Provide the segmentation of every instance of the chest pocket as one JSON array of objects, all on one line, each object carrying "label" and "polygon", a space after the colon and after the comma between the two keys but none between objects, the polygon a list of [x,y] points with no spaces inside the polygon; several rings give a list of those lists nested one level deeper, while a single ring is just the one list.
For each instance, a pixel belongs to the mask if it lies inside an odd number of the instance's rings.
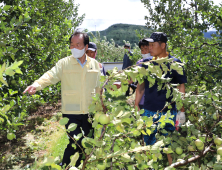
[{"label": "chest pocket", "polygon": [[88,81],[87,87],[90,87],[91,91],[93,89],[97,86],[98,86],[99,82],[99,70],[87,70],[86,77],[87,83]]},{"label": "chest pocket", "polygon": [[65,107],[61,108],[66,112],[68,111],[69,113],[69,111],[74,112],[80,112],[82,110],[81,107],[80,92],[72,90],[64,90],[62,97],[63,106]]},{"label": "chest pocket", "polygon": [[64,82],[66,87],[65,91],[66,90],[73,90],[73,85],[75,88],[75,90],[80,91],[81,89],[82,71],[81,73],[80,71],[82,70],[63,70],[62,83]]}]

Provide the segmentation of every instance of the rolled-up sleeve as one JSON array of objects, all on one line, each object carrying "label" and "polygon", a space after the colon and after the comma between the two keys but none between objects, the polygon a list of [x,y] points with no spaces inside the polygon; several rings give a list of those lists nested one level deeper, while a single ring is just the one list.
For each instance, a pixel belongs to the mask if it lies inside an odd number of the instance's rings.
[{"label": "rolled-up sleeve", "polygon": [[57,62],[55,66],[50,70],[45,73],[37,80],[33,83],[33,86],[35,86],[37,91],[41,90],[50,85],[55,84],[60,81],[61,81],[62,67],[62,61],[60,60],[61,61]]}]

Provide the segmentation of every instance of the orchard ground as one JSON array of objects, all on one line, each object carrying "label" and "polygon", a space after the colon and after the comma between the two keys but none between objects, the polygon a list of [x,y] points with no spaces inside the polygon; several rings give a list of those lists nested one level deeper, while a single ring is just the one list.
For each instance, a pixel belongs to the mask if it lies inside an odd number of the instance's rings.
[{"label": "orchard ground", "polygon": [[[1,149],[0,158],[0,170],[13,169],[32,170],[41,169],[45,157],[46,158],[52,156],[55,158],[57,157],[57,165],[62,161],[63,154],[67,144],[68,144],[68,137],[66,134],[65,126],[61,126],[58,121],[62,118],[62,114],[60,111],[61,107],[61,103],[59,100],[58,104],[54,104],[51,106],[47,105],[39,106],[37,110],[33,110],[33,113],[31,113],[26,122],[25,126],[22,126],[16,134],[16,138],[11,141],[6,138],[0,137],[0,151]],[[132,107],[134,106],[135,93],[127,99],[127,103]]]},{"label": "orchard ground", "polygon": [[6,138],[0,137],[0,151],[1,149],[0,158],[0,170],[11,169],[39,169],[45,157],[51,156],[60,158],[58,161],[62,158],[64,150],[68,142],[68,138],[66,134],[64,126],[59,125],[58,120],[62,117],[62,113],[59,111],[61,104],[60,102],[52,107],[47,105],[38,107],[38,110],[32,113],[27,120],[25,125],[20,128],[16,133],[16,139],[10,141]]}]

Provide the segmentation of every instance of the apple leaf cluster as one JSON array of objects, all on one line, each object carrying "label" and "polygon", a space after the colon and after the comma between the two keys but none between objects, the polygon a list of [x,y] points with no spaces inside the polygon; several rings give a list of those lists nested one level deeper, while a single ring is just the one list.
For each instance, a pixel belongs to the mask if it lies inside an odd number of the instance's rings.
[{"label": "apple leaf cluster", "polygon": [[[222,112],[221,103],[222,99],[221,64],[221,22],[222,7],[214,5],[212,1],[206,0],[187,1],[179,0],[174,1],[156,0],[153,1],[144,0],[140,1],[148,8],[149,14],[147,18],[147,25],[158,31],[166,32],[168,36],[168,50],[171,54],[185,63],[184,66],[188,82],[186,85],[186,95],[184,96],[177,90],[176,86],[168,83],[170,80],[164,78],[164,63],[173,61],[160,61],[158,66],[153,65],[152,62],[146,63],[149,66],[147,70],[141,67],[135,66],[119,72],[115,68],[110,76],[101,78],[101,82],[105,82],[102,87],[106,89],[104,93],[101,91],[100,95],[95,96],[89,111],[93,114],[101,113],[110,115],[110,123],[106,125],[102,125],[99,121],[93,120],[93,126],[95,129],[94,140],[103,141],[99,147],[92,143],[92,147],[85,148],[86,158],[82,165],[81,169],[92,169],[95,167],[99,168],[116,169],[126,168],[131,169],[146,169],[150,168],[159,169],[176,169],[180,168],[199,169],[222,169],[222,164],[220,139],[221,141],[222,121]],[[161,117],[161,124],[154,124],[151,117],[141,117],[143,110],[139,112],[127,103],[127,99],[124,95],[128,85],[127,80],[130,79],[142,83],[146,77],[150,83],[150,87],[157,81],[160,89],[167,88],[167,97],[174,96],[172,101],[176,101],[178,111],[184,105],[187,119],[187,122],[180,127],[179,131],[175,131],[165,136],[160,135],[167,132],[162,129],[166,123],[172,123],[169,113]],[[153,146],[145,146],[141,136],[143,134],[151,134],[157,125],[158,131],[156,135],[157,141]],[[205,39],[203,33],[213,26],[217,30],[217,34],[213,35],[211,39]],[[171,67],[179,73],[182,71],[180,65],[172,62]],[[165,154],[171,154],[174,163],[169,165]],[[121,81],[121,88],[117,89],[113,83],[116,81]],[[98,163],[104,167],[96,167]],[[170,107],[170,103],[166,103],[166,106]]]},{"label": "apple leaf cluster", "polygon": [[123,61],[124,51],[124,50],[123,46],[116,46],[114,41],[115,40],[111,39],[110,43],[105,36],[103,37],[101,37],[99,32],[96,32],[96,35],[90,34],[89,34],[91,38],[90,37],[90,41],[94,42],[97,46],[97,51],[96,60],[98,60],[100,62],[114,62]]},{"label": "apple leaf cluster", "polygon": [[[141,0],[148,10],[149,14],[145,17],[147,21],[147,26],[157,31],[165,32],[168,36],[168,52],[185,63],[184,66],[188,82],[186,85],[186,94],[183,102],[189,122],[182,126],[180,130],[181,136],[185,138],[183,145],[179,146],[185,151],[189,146],[189,150],[193,152],[197,159],[195,159],[186,152],[186,157],[180,157],[183,161],[179,163],[170,166],[176,168],[181,167],[192,168],[213,169],[221,169],[222,165],[219,154],[217,156],[217,148],[214,142],[214,138],[221,137],[221,96],[222,92],[221,85],[222,74],[221,59],[222,53],[221,46],[222,40],[221,31],[222,27],[221,23],[222,19],[222,5],[214,5],[213,1],[209,0],[193,0],[189,1],[179,0],[172,1],[160,0],[155,0],[151,1],[145,0]],[[210,39],[204,38],[204,33],[208,31],[211,28],[216,29],[216,34],[212,34]],[[198,139],[205,144],[198,147],[193,143]],[[196,151],[201,152],[199,155]],[[173,160],[177,160],[175,156]]]},{"label": "apple leaf cluster", "polygon": [[61,0],[51,0],[47,1],[41,0],[23,0],[19,1],[13,0],[2,0],[0,6],[0,83],[1,94],[0,101],[1,108],[0,117],[0,132],[2,137],[6,137],[11,140],[15,138],[19,126],[24,125],[25,118],[39,106],[46,102],[52,103],[56,102],[61,98],[60,93],[60,84],[46,88],[36,95],[32,96],[23,95],[22,93],[26,87],[30,85],[48,70],[60,59],[69,55],[69,38],[73,31],[83,20],[84,16],[78,17],[78,5],[75,5],[72,0],[65,1]]},{"label": "apple leaf cluster", "polygon": [[[162,59],[157,58],[155,61],[159,65],[154,65],[153,60],[139,64],[149,65],[147,69],[134,65],[125,70],[118,72],[115,68],[109,77],[101,77],[101,92],[94,97],[89,109],[92,124],[94,129],[94,138],[85,137],[82,141],[83,151],[85,155],[85,159],[78,168],[83,169],[92,169],[96,167],[99,169],[118,169],[126,167],[129,169],[145,169],[150,168],[159,169],[163,169],[168,166],[166,154],[170,153],[177,163],[175,166],[188,164],[185,162],[187,161],[177,162],[177,160],[187,158],[192,160],[202,153],[205,148],[209,147],[207,143],[201,145],[202,148],[196,151],[193,145],[196,139],[204,140],[207,135],[203,136],[199,136],[199,133],[192,134],[195,127],[193,121],[189,121],[181,127],[182,133],[175,131],[172,133],[168,132],[167,136],[160,135],[167,132],[163,128],[167,122],[173,124],[171,113],[163,114],[159,120],[160,124],[152,122],[154,117],[142,117],[143,110],[138,111],[127,103],[127,99],[124,94],[127,89],[123,86],[127,86],[127,79],[137,80],[141,83],[146,79],[150,80],[152,86],[156,80],[159,86],[158,89],[166,89],[169,94],[167,97],[173,96],[173,102],[176,102],[181,108],[183,104],[190,103],[185,99],[189,99],[193,96],[191,94],[187,94],[184,100],[182,94],[176,89],[177,85],[173,85],[169,83],[170,79],[164,77],[168,69],[167,65],[171,64],[169,70],[174,69],[179,72],[183,71],[182,64],[175,62],[171,59],[166,58]],[[157,142],[152,146],[145,146],[142,135],[150,135],[155,129],[157,127]],[[120,89],[118,89],[112,84],[116,81],[121,81],[122,85]],[[78,140],[84,135],[84,133],[73,137],[73,139]],[[193,151],[188,150],[188,145],[193,146]],[[170,108],[172,103],[166,103],[166,107]],[[60,123],[65,123],[68,121],[63,118]],[[102,118],[103,115],[110,118],[108,119]],[[192,133],[186,136],[182,135],[185,133]],[[210,120],[213,120],[212,115]],[[214,122],[220,122],[218,120]],[[187,136],[192,136],[191,138]]]}]

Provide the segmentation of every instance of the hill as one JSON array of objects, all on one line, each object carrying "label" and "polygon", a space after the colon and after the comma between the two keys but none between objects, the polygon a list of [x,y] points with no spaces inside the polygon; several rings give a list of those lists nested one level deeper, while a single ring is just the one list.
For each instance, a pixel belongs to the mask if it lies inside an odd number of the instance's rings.
[{"label": "hill", "polygon": [[[102,31],[99,31],[100,35],[100,37],[102,37],[106,36],[106,37],[109,42],[112,38],[115,41],[116,45],[120,45],[120,46],[124,45],[123,39],[124,40],[129,41],[131,45],[131,48],[133,48],[135,43],[138,44],[139,40],[138,36],[137,36],[135,31],[137,30],[140,34],[145,35],[148,37],[150,36],[153,31],[152,29],[148,29],[147,27],[139,25],[123,24],[115,24]],[[205,32],[204,35],[205,38],[211,38],[211,34],[216,34],[216,31],[208,31],[210,32]],[[95,36],[96,36],[96,32],[94,31],[90,32]]]},{"label": "hill", "polygon": [[[106,36],[106,37],[109,42],[112,38],[114,40],[116,44],[121,46],[124,45],[123,39],[124,40],[129,41],[133,48],[135,42],[137,45],[139,41],[139,39],[136,34],[135,30],[137,30],[141,33],[145,35],[150,36],[153,31],[151,30],[153,29],[148,29],[147,27],[139,25],[123,24],[115,24],[102,31],[99,31],[100,35],[100,37],[102,37]],[[93,33],[91,34],[96,35],[96,32],[94,31],[91,32]]]}]

